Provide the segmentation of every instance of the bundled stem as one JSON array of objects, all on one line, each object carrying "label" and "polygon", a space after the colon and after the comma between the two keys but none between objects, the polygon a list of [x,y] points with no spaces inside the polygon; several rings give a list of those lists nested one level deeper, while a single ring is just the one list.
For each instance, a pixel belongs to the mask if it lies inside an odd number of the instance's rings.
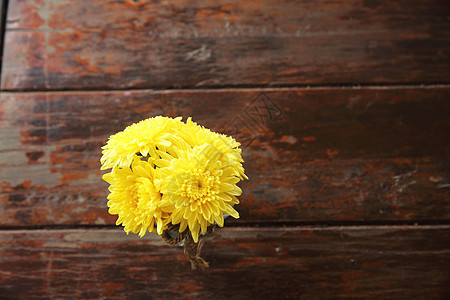
[{"label": "bundled stem", "polygon": [[[162,236],[163,240],[167,243],[171,245],[176,245],[180,243],[184,240],[184,253],[191,263],[192,270],[201,269],[199,270],[204,271],[209,268],[209,263],[200,257],[200,253],[203,246],[203,239],[200,239],[198,243],[195,243],[189,230],[186,230],[180,233],[179,230],[179,225],[169,224],[168,228],[162,232]],[[177,235],[173,238],[170,232],[177,232]],[[212,232],[213,228],[208,228],[208,233]]]}]

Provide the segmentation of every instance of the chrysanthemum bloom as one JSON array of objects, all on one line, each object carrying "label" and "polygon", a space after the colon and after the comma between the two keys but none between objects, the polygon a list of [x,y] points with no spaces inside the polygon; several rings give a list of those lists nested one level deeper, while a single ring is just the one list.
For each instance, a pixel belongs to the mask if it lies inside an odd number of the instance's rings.
[{"label": "chrysanthemum bloom", "polygon": [[123,224],[125,232],[139,233],[139,236],[144,236],[147,231],[155,232],[155,224],[156,222],[158,235],[166,228],[169,220],[169,214],[161,210],[161,195],[154,185],[154,175],[155,171],[154,166],[151,162],[142,161],[138,159],[134,159],[130,168],[116,168],[103,176],[104,180],[111,184],[109,188],[110,192],[108,196],[108,200],[109,213],[118,215],[117,225]]},{"label": "chrysanthemum bloom", "polygon": [[181,117],[173,119],[168,117],[157,116],[157,117],[147,119],[131,125],[126,128],[122,131],[110,137],[103,149],[101,158],[102,170],[118,167],[129,167],[137,153],[144,157],[149,156],[155,159],[158,158],[154,150],[159,149],[169,153],[173,153],[173,147],[177,147],[186,148],[185,142],[175,134],[184,124],[180,121]]},{"label": "chrysanthemum bloom", "polygon": [[240,179],[248,178],[244,173],[244,169],[242,165],[243,160],[241,154],[240,143],[236,142],[232,137],[217,133],[197,124],[189,117],[186,122],[186,124],[181,127],[181,131],[177,133],[185,142],[189,144],[190,148],[207,144],[212,145],[214,150],[209,152],[213,153],[216,152],[216,159],[220,160],[223,165],[229,165]]},{"label": "chrysanthemum bloom", "polygon": [[208,226],[214,223],[222,227],[224,223],[224,213],[239,219],[239,214],[232,206],[239,203],[237,196],[241,195],[242,190],[235,184],[241,180],[237,175],[233,163],[229,163],[225,158],[229,149],[226,145],[206,144],[178,152],[178,158],[169,159],[168,155],[154,161],[157,168],[158,178],[155,182],[157,187],[162,192],[162,200],[161,207],[164,212],[171,213],[171,224],[180,224],[179,232],[183,232],[188,226],[193,238],[194,242],[198,242],[199,230],[206,234]]}]

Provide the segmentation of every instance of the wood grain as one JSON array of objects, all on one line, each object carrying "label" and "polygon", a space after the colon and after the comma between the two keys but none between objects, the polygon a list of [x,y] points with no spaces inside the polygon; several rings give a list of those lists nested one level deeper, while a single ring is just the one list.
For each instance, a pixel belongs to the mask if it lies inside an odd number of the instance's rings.
[{"label": "wood grain", "polygon": [[180,248],[165,246],[157,236],[140,239],[117,230],[12,231],[0,232],[0,293],[7,299],[55,299],[72,298],[95,299],[103,298],[114,299],[124,298],[133,299],[208,299],[343,299],[357,298],[368,299],[445,299],[449,294],[450,230],[448,226],[435,227],[417,227],[301,228],[240,228],[224,229],[216,232],[214,239],[205,243],[203,255],[210,263],[210,269],[204,273],[192,271]]},{"label": "wood grain", "polygon": [[335,0],[305,1],[272,0],[254,1],[221,0],[212,2],[173,1],[163,2],[146,0],[132,1],[85,1],[53,0],[31,1],[10,0],[9,6],[2,77],[2,89],[112,89],[160,87],[231,86],[363,83],[448,83],[450,76],[450,29],[448,22],[450,7],[448,1],[436,0],[362,1],[358,0],[344,1]]},{"label": "wood grain", "polygon": [[107,184],[101,180],[99,168],[100,148],[110,135],[141,119],[160,114],[171,116],[192,116],[195,121],[214,130],[231,134],[243,143],[244,168],[251,179],[240,184],[244,191],[238,209],[241,215],[240,225],[246,222],[360,221],[415,221],[446,220],[450,219],[449,167],[450,133],[450,88],[437,88],[285,89],[146,91],[23,93],[3,93],[0,105],[0,177],[1,185],[0,204],[3,211],[0,220],[1,226],[22,226],[92,224],[114,224],[115,217],[108,215],[106,206]]}]

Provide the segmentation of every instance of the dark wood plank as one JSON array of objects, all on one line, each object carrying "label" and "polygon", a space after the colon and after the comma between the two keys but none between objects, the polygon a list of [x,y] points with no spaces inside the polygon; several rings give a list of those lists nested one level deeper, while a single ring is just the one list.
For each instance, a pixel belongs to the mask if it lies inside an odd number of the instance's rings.
[{"label": "dark wood plank", "polygon": [[450,5],[446,0],[352,1],[327,0],[311,1],[266,0],[262,1],[199,1],[195,2],[177,1],[159,2],[142,0],[136,1],[78,1],[56,0],[28,1],[10,0],[2,82],[2,89],[45,89],[159,87],[224,86],[342,83],[421,83],[450,82],[450,28],[448,24]]},{"label": "dark wood plank", "polygon": [[8,299],[51,299],[72,298],[95,299],[103,298],[158,299],[327,299],[445,299],[449,296],[450,230],[448,226],[435,227],[377,227],[316,229],[312,228],[235,228],[219,230],[213,239],[205,243],[203,255],[210,263],[210,269],[203,273],[192,271],[180,248],[166,246],[155,236],[140,239],[133,235],[127,236],[119,230],[9,231],[0,231],[0,294]]},{"label": "dark wood plank", "polygon": [[449,172],[450,88],[404,88],[218,90],[186,91],[163,91],[18,93],[3,93],[0,105],[0,178],[1,185],[0,204],[2,208],[1,226],[69,224],[113,224],[116,218],[108,215],[106,208],[107,184],[101,180],[99,168],[100,148],[109,136],[130,124],[153,115],[191,116],[199,123],[214,130],[230,133],[244,144],[243,156],[249,180],[240,184],[244,191],[238,209],[241,214],[241,223],[252,222],[351,221],[448,220],[450,216]]}]

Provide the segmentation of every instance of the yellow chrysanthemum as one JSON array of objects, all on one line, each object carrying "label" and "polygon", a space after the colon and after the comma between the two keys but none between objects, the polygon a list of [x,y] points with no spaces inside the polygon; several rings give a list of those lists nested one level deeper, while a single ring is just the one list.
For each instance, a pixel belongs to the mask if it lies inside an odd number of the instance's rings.
[{"label": "yellow chrysanthemum", "polygon": [[[207,144],[212,145],[216,152],[221,154],[217,157],[222,163],[224,165],[229,165],[235,172],[239,178],[248,178],[244,173],[244,169],[242,165],[243,160],[241,156],[241,149],[239,149],[240,143],[236,142],[234,138],[214,132],[202,126],[198,125],[189,117],[186,122],[179,130],[181,130],[176,134],[190,146],[190,148]],[[184,148],[180,148],[178,149],[187,150]]]},{"label": "yellow chrysanthemum", "polygon": [[129,167],[134,158],[139,154],[145,157],[148,155],[153,158],[157,158],[155,150],[159,149],[170,153],[174,153],[173,147],[177,147],[186,148],[185,142],[174,133],[185,124],[180,121],[181,117],[173,119],[168,117],[157,116],[157,117],[147,119],[131,125],[126,128],[122,131],[110,137],[106,144],[103,148],[101,160],[102,165],[101,170],[118,167]]},{"label": "yellow chrysanthemum", "polygon": [[116,168],[103,176],[104,180],[111,184],[109,188],[110,192],[108,196],[108,200],[109,214],[118,214],[118,219],[116,225],[123,224],[124,229],[127,233],[131,232],[135,233],[139,232],[139,236],[144,236],[147,231],[155,232],[154,224],[157,223],[157,231],[160,235],[166,227],[169,220],[169,214],[162,211],[160,206],[161,202],[161,195],[154,185],[154,165],[150,162],[141,161],[136,158],[132,163],[131,168]]},{"label": "yellow chrysanthemum", "polygon": [[241,195],[242,190],[235,184],[241,180],[236,176],[236,170],[229,164],[223,164],[221,158],[224,154],[211,144],[205,144],[179,153],[178,158],[169,159],[163,158],[155,160],[156,169],[159,175],[155,183],[162,193],[162,209],[171,214],[171,224],[180,224],[179,232],[183,232],[188,226],[194,240],[198,242],[199,231],[206,233],[208,226],[215,223],[222,227],[224,223],[223,213],[239,219],[239,214],[232,206],[239,203],[237,196]]}]

